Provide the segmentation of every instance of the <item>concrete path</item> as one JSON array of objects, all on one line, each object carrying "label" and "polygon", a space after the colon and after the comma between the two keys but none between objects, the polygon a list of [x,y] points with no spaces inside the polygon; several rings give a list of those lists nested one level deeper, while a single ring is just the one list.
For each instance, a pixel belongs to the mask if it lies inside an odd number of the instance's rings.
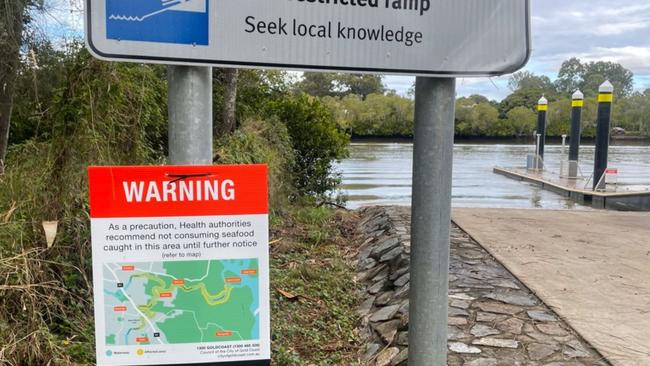
[{"label": "concrete path", "polygon": [[637,213],[602,211],[579,212],[573,211],[490,209],[458,209],[453,212],[453,221],[477,241],[613,364],[617,366],[650,366],[650,213]]},{"label": "concrete path", "polygon": [[[451,233],[448,309],[448,366],[611,366],[587,344],[567,325],[486,251],[457,227],[453,227]],[[410,278],[410,208],[389,206],[367,208],[357,211],[361,218],[358,230],[364,244],[358,248],[356,281],[362,286],[359,314],[362,318],[360,333],[366,344],[361,360],[363,365],[378,366],[407,366],[408,345]]]}]

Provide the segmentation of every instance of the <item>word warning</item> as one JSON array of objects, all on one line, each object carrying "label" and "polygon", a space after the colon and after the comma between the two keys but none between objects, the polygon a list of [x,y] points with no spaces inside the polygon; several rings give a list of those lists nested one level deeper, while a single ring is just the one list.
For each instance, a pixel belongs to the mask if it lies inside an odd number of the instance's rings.
[{"label": "word warning", "polygon": [[231,362],[253,366],[270,364],[270,339],[267,166],[263,165],[232,166],[89,167],[89,176],[97,365],[227,364]]}]

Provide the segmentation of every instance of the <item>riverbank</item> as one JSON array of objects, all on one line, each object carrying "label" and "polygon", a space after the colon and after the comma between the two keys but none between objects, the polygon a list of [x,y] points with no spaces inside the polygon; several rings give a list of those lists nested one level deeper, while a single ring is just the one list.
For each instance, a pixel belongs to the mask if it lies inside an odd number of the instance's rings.
[{"label": "riverbank", "polygon": [[355,228],[359,217],[353,212],[323,208],[304,207],[296,210],[288,217],[272,226],[272,239],[270,248],[271,272],[272,359],[274,365],[309,365],[313,364],[348,365],[355,363],[360,345],[356,332],[357,317],[356,310],[358,303],[356,284],[352,281],[353,273],[352,257],[357,247]]},{"label": "riverbank", "polygon": [[[449,276],[448,365],[453,366],[540,365],[548,366],[569,365],[610,365],[602,356],[580,337],[569,325],[466,233],[454,225],[451,236],[450,272]],[[357,256],[357,278],[363,286],[363,302],[358,312],[362,315],[361,334],[367,344],[362,357],[364,364],[379,366],[407,365],[408,352],[409,293],[410,209],[405,207],[385,206],[360,209],[361,220],[358,229],[366,239]]]},{"label": "riverbank", "polygon": [[[514,137],[510,138],[483,136],[454,136],[455,143],[466,144],[504,144],[508,145],[529,144],[535,144],[535,140],[531,137]],[[391,136],[375,136],[351,135],[351,141],[357,143],[413,143],[413,136],[408,136],[397,135]],[[614,145],[631,146],[645,146],[650,145],[650,136],[637,136],[615,135],[611,137],[610,144]],[[546,143],[561,144],[562,140],[562,136],[547,136]],[[581,137],[580,144],[592,145],[596,142],[594,137]],[[566,142],[569,143],[568,137]]]}]

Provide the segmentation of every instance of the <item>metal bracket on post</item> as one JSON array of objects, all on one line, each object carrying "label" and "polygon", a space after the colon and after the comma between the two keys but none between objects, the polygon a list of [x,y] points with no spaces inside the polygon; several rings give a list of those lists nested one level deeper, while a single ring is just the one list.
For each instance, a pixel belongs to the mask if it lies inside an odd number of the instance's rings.
[{"label": "metal bracket on post", "polygon": [[455,103],[455,78],[439,78],[417,77],[416,82],[415,107],[415,123],[414,140],[411,239],[409,327],[409,366],[447,366],[448,269],[449,261],[451,198]]}]

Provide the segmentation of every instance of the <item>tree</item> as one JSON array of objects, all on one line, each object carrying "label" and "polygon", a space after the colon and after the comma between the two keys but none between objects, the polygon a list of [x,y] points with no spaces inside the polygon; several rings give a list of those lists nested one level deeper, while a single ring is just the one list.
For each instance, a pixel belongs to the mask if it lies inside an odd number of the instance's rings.
[{"label": "tree", "polygon": [[297,86],[298,90],[310,95],[318,97],[333,96],[343,96],[351,94],[358,95],[364,99],[371,94],[383,94],[385,91],[382,80],[382,76],[378,75],[356,74],[332,73],[304,72],[302,79]]},{"label": "tree", "polygon": [[32,5],[32,0],[0,0],[0,174],[4,169],[4,163],[7,151],[12,112],[13,108],[13,100],[17,73],[20,63],[20,48],[22,45],[22,37],[25,24],[28,19],[27,12]]},{"label": "tree", "polygon": [[529,89],[526,88],[520,89],[511,94],[499,103],[499,109],[501,117],[505,118],[508,112],[514,108],[521,106],[533,110],[536,108],[539,100],[544,95],[551,103],[557,99],[557,95],[553,92],[549,93],[545,89],[533,88]]},{"label": "tree", "polygon": [[225,135],[233,133],[236,127],[236,110],[237,90],[237,86],[239,75],[239,70],[235,68],[228,68],[224,70],[225,85],[224,86],[224,98],[223,115],[221,123],[221,131],[219,131],[221,135]]},{"label": "tree", "polygon": [[582,88],[589,92],[597,92],[598,88],[604,81],[609,80],[614,86],[614,90],[617,97],[626,96],[630,95],[633,91],[634,86],[633,83],[633,73],[618,63],[598,61],[600,62],[591,62],[585,65],[585,73],[583,77],[583,83]]},{"label": "tree", "polygon": [[519,137],[530,136],[535,128],[536,127],[537,117],[536,113],[530,109],[522,106],[514,108],[507,113],[507,120],[513,127],[515,135]]},{"label": "tree", "polygon": [[287,97],[277,101],[271,107],[280,121],[285,122],[295,154],[294,172],[295,186],[300,195],[323,198],[338,185],[340,178],[335,172],[334,162],[343,158],[347,155],[347,146],[350,136],[339,130],[334,117],[325,105],[315,98],[302,94],[292,97]]},{"label": "tree", "polygon": [[382,76],[378,75],[362,74],[339,74],[337,80],[340,87],[344,89],[343,94],[352,94],[359,95],[364,99],[370,94],[383,94],[385,90],[382,80]]},{"label": "tree", "polygon": [[318,97],[331,96],[337,95],[336,89],[337,85],[335,81],[337,77],[336,74],[330,73],[309,72],[305,72],[302,77],[302,79],[297,86],[299,90],[307,94]]},{"label": "tree", "polygon": [[508,86],[513,92],[524,89],[539,89],[543,90],[547,93],[555,93],[555,87],[551,80],[547,76],[541,75],[537,75],[531,72],[527,71],[522,71],[516,73],[511,76],[508,82]]},{"label": "tree", "polygon": [[585,71],[584,65],[580,61],[578,58],[572,58],[563,62],[560,69],[555,83],[558,91],[566,96],[572,95],[574,92],[582,87],[582,81]]},{"label": "tree", "polygon": [[633,91],[633,73],[618,63],[602,61],[583,63],[577,58],[571,58],[563,63],[558,74],[556,85],[559,91],[568,97],[577,89],[581,89],[585,94],[592,95],[596,94],[600,85],[605,81],[608,80],[614,85],[616,97],[629,96]]},{"label": "tree", "polygon": [[494,124],[498,122],[499,116],[498,110],[488,102],[477,103],[470,98],[458,98],[456,105],[456,134],[464,136],[482,136],[487,135],[489,130]]}]

